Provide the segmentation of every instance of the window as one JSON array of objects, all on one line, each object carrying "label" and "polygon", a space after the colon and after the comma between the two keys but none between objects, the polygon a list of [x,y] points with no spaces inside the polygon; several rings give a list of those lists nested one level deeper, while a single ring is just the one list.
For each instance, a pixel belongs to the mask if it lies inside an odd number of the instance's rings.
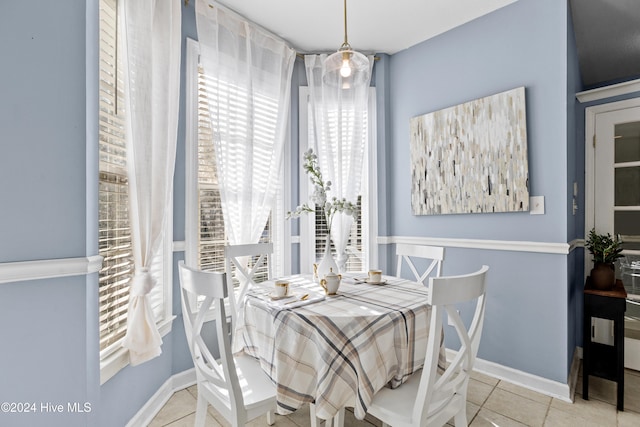
[{"label": "window", "polygon": [[[210,121],[208,96],[224,96],[238,99],[238,105],[243,105],[247,95],[243,88],[234,87],[222,81],[216,81],[204,73],[198,62],[198,43],[189,39],[187,45],[187,142],[186,154],[187,158],[186,225],[186,262],[205,270],[225,271],[224,248],[228,241],[226,236],[215,160],[214,135]],[[265,227],[260,242],[274,242],[274,254],[267,259],[274,275],[284,275],[284,266],[282,262],[285,242],[282,237],[285,214],[281,196]],[[275,115],[271,113],[274,103],[267,99],[256,101],[254,113],[259,121],[266,127],[274,125]],[[228,126],[233,127],[235,119],[233,110],[220,119]],[[268,279],[268,268],[265,264],[255,277],[257,281]],[[280,182],[284,181],[282,172]]]},{"label": "window", "polygon": [[[126,115],[125,111],[123,78],[118,58],[117,0],[100,0],[100,47],[99,58],[100,68],[99,93],[99,253],[103,258],[103,264],[99,274],[99,340],[101,364],[101,384],[128,363],[127,353],[120,345],[126,333],[130,283],[134,270],[134,265],[129,217],[129,194],[127,172],[127,146],[125,125]],[[169,274],[162,259],[172,259],[166,255],[168,245],[164,244],[163,256],[155,260],[151,274],[162,283],[156,285],[150,295],[154,313],[158,322],[164,321],[160,333],[165,334],[170,326]],[[165,243],[171,239],[165,237]]]},{"label": "window", "polygon": [[[375,205],[375,190],[369,192],[369,188],[376,189],[371,183],[371,177],[376,175],[369,172],[375,163],[375,89],[371,88],[369,96],[369,102],[367,114],[365,118],[365,152],[363,177],[361,187],[361,194],[357,199],[358,211],[358,219],[354,221],[346,251],[349,256],[345,269],[350,272],[358,272],[367,271],[372,264],[371,260],[377,257],[375,237],[377,233],[371,213],[375,213],[371,207]],[[319,260],[323,255],[328,232],[324,215],[310,215],[301,217],[301,233],[307,232],[314,237],[312,244],[306,244],[306,239],[301,239],[301,246],[302,272],[306,273],[311,265]],[[308,87],[300,87],[300,142],[301,152],[315,146],[314,142],[315,136],[311,116],[311,110]],[[309,186],[308,176],[303,172],[300,177],[301,187],[301,201],[308,200]],[[332,245],[332,249],[335,255],[335,250]]]},{"label": "window", "polygon": [[129,283],[134,269],[133,263],[128,208],[128,183],[126,169],[125,119],[123,105],[123,95],[122,78],[117,69],[117,61],[116,0],[102,0],[100,11],[100,68],[99,181],[99,254],[104,258],[99,277],[100,315],[100,350],[103,351],[121,340],[126,332],[126,325]]}]

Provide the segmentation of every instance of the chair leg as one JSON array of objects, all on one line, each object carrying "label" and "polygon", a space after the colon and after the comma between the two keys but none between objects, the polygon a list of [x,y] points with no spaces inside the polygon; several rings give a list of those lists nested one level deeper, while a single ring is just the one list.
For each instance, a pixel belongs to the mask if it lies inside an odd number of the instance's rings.
[{"label": "chair leg", "polygon": [[274,424],[275,422],[275,414],[273,410],[267,412],[267,424],[270,426]]},{"label": "chair leg", "polygon": [[466,415],[466,408],[462,408],[454,417],[455,426],[458,427],[463,427],[461,426],[467,427],[468,423]]},{"label": "chair leg", "polygon": [[[324,422],[324,427],[343,427],[345,419],[345,408],[341,408],[338,412],[333,418],[329,419]],[[310,403],[310,427],[320,427],[323,420],[317,418],[314,403]]]},{"label": "chair leg", "polygon": [[202,393],[198,393],[196,412],[195,427],[204,427],[206,418],[208,404]]},{"label": "chair leg", "polygon": [[310,403],[310,426],[313,427],[319,427],[320,425],[321,420],[319,420],[316,416],[315,405],[314,403]]},{"label": "chair leg", "polygon": [[345,418],[345,409],[343,406],[334,417],[333,420],[333,426],[336,427],[342,427],[344,426]]}]

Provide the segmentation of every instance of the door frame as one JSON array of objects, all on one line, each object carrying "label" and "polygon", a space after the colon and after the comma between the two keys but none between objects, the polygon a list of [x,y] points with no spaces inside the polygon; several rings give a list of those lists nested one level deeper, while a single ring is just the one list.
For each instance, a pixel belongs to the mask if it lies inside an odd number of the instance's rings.
[{"label": "door frame", "polygon": [[[613,112],[630,108],[640,107],[640,97],[636,97],[628,100],[618,101],[585,108],[585,228],[584,233],[585,239],[589,232],[595,224],[595,154],[596,118],[598,114]],[[625,337],[624,342],[625,354],[624,358],[625,362],[625,368],[629,367],[637,370],[639,361],[637,361],[635,355],[640,353],[640,341]],[[611,344],[613,339],[612,332],[609,337],[606,325],[609,321],[600,319],[600,326],[596,325],[596,330],[600,330],[600,332],[595,332],[601,342]],[[585,250],[584,253],[584,277],[586,278],[590,273],[592,258],[591,254]]]},{"label": "door frame", "polygon": [[[594,143],[596,128],[596,117],[598,114],[611,112],[636,107],[640,107],[640,97],[588,107],[585,110],[585,213],[585,228],[584,233],[585,239],[589,232],[595,226],[595,147]],[[584,277],[588,276],[590,271],[591,255],[588,251],[585,251]]]}]

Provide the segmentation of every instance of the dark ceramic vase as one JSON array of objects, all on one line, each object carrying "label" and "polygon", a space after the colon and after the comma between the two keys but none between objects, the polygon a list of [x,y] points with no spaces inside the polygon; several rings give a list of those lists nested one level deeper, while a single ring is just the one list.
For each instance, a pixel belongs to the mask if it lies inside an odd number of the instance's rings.
[{"label": "dark ceramic vase", "polygon": [[615,269],[614,264],[596,263],[591,271],[591,276],[592,284],[595,289],[602,290],[609,290],[613,288],[615,284]]}]

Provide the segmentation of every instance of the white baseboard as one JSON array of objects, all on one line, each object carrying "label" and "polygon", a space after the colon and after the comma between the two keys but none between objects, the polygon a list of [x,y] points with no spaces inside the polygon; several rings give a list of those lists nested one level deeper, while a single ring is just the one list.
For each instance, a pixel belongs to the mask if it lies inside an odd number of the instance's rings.
[{"label": "white baseboard", "polygon": [[[572,404],[572,390],[577,380],[577,371],[578,361],[577,354],[574,355],[571,372],[576,371],[575,381],[570,379],[567,384],[554,381],[492,362],[477,358],[475,362],[474,370],[478,372],[528,389],[536,392],[568,402]],[[446,348],[446,356],[448,361],[452,360],[455,356],[457,352]],[[574,381],[572,385],[570,381]]]},{"label": "white baseboard", "polygon": [[174,375],[170,377],[135,415],[131,418],[125,427],[147,427],[153,419],[175,392],[182,390],[196,383],[196,379],[195,368],[190,369]]}]

